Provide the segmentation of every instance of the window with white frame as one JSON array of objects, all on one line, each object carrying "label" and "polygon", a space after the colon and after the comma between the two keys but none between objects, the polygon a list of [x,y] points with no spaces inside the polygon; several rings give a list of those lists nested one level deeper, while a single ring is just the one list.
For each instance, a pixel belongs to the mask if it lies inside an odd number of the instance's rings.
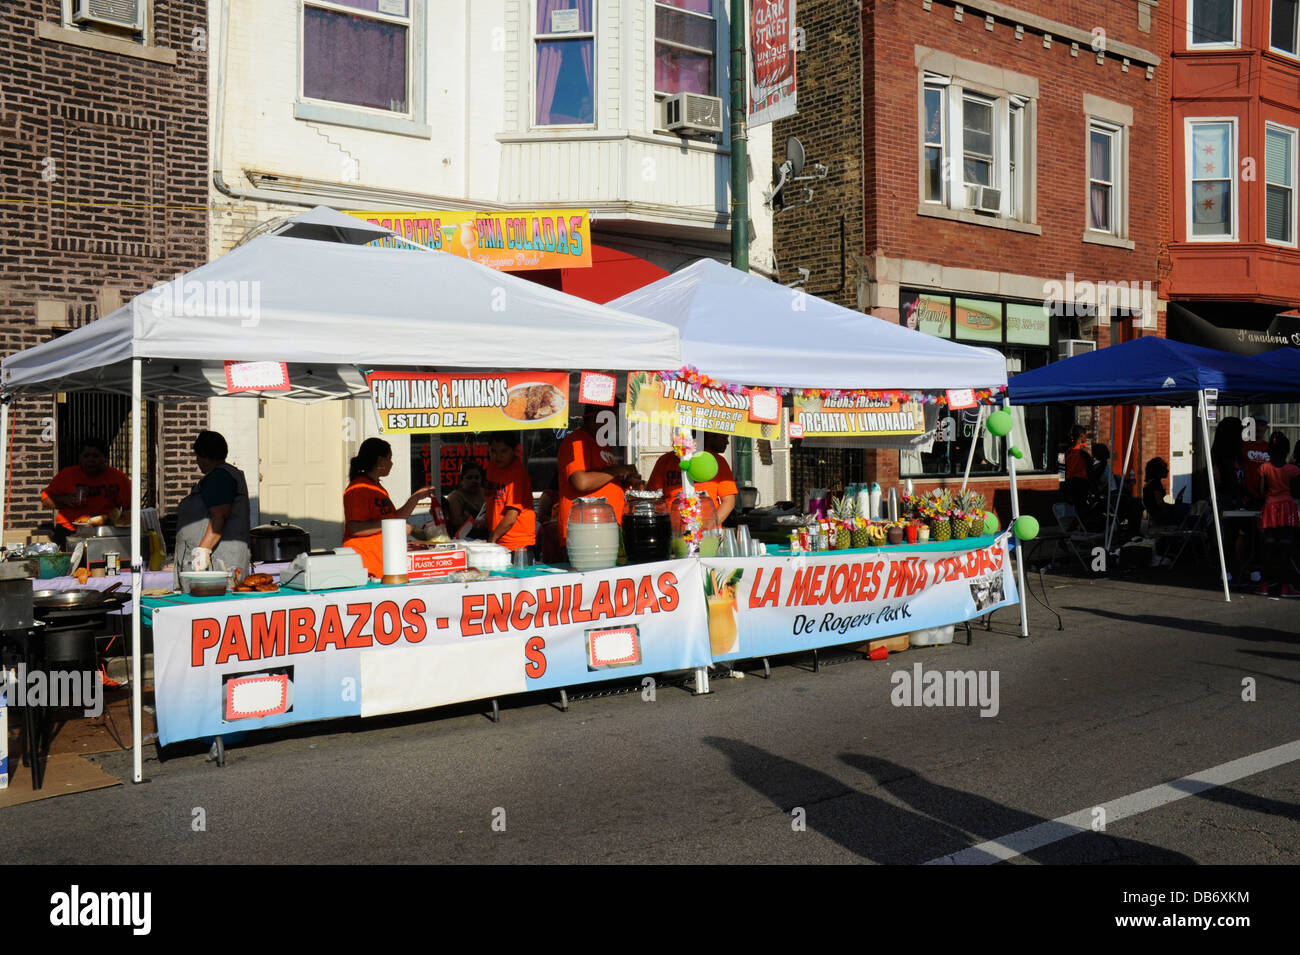
[{"label": "window with white frame", "polygon": [[1300,55],[1300,0],[1271,0],[1270,46],[1273,50],[1293,56]]},{"label": "window with white frame", "polygon": [[716,64],[717,22],[713,14],[713,0],[656,0],[654,5],[655,23],[655,92],[661,96],[685,92],[717,96]]},{"label": "window with white frame", "polygon": [[535,126],[570,126],[593,125],[595,121],[595,37],[592,0],[535,0],[534,44],[535,48]]},{"label": "window with white frame", "polygon": [[1189,121],[1187,141],[1188,158],[1189,240],[1233,240],[1236,235],[1236,180],[1234,174],[1236,167],[1235,120]]},{"label": "window with white frame", "polygon": [[1297,133],[1295,129],[1266,123],[1265,164],[1266,223],[1266,237],[1268,241],[1289,245],[1296,245],[1296,214],[1295,191],[1296,147]]},{"label": "window with white frame", "polygon": [[1236,48],[1239,44],[1240,0],[1187,0],[1187,43],[1189,48]]},{"label": "window with white frame", "polygon": [[414,0],[304,0],[302,15],[302,98],[402,114],[410,113],[413,33],[411,8]]},{"label": "window with white frame", "polygon": [[965,86],[958,79],[926,73],[923,80],[921,107],[922,138],[920,164],[923,202],[1000,217],[1022,219],[1026,208],[1025,195],[1031,174],[1028,151],[1030,99],[1010,93],[1001,94]]},{"label": "window with white frame", "polygon": [[1096,120],[1090,120],[1088,128],[1088,148],[1087,165],[1089,185],[1087,217],[1089,230],[1122,236],[1121,203],[1123,199],[1122,167],[1123,147],[1123,133],[1120,127]]}]

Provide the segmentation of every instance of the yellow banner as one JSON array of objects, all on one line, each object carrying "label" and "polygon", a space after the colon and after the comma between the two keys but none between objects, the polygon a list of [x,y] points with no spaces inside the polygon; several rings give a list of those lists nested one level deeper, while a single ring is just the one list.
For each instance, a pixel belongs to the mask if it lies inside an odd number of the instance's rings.
[{"label": "yellow banner", "polygon": [[[348,214],[393,231],[409,242],[463,257],[495,269],[507,271],[591,267],[591,237],[588,211],[584,209],[548,209],[544,210],[497,212],[458,211],[397,212],[348,210]],[[375,244],[397,246],[403,245],[390,239]]]},{"label": "yellow banner", "polygon": [[796,392],[794,396],[795,423],[802,424],[804,437],[916,435],[924,432],[924,414],[919,402],[874,398],[863,395],[846,394],[840,397],[816,397]]},{"label": "yellow banner", "polygon": [[[663,381],[647,372],[635,372],[628,375],[627,419],[631,422],[650,423],[660,427],[677,427],[721,433],[737,437],[763,439],[779,438],[781,433],[781,401],[777,392],[753,389],[736,392],[701,387],[682,381]],[[770,419],[766,423],[755,418]]]},{"label": "yellow banner", "polygon": [[394,372],[372,372],[367,378],[381,433],[426,433],[561,428],[568,426],[569,377],[566,373],[546,372],[520,372],[497,374],[437,374]]}]

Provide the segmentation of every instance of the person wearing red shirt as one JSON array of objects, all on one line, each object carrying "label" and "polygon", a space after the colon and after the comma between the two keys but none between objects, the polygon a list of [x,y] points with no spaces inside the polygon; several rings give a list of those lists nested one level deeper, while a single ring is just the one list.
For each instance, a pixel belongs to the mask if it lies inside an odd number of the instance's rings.
[{"label": "person wearing red shirt", "polygon": [[389,443],[378,438],[367,438],[350,461],[350,482],[344,493],[345,527],[343,545],[359,553],[369,574],[377,578],[383,577],[382,519],[408,519],[419,503],[430,497],[433,489],[427,486],[418,490],[398,509],[378,480],[389,474],[392,468],[392,451]]},{"label": "person wearing red shirt", "polygon": [[1262,465],[1270,461],[1268,438],[1268,423],[1266,418],[1257,414],[1254,418],[1256,440],[1248,441],[1243,440],[1240,457],[1247,508],[1254,509],[1262,506],[1263,500],[1258,494],[1260,483],[1260,470]]},{"label": "person wearing red shirt", "polygon": [[56,536],[66,539],[67,534],[75,529],[74,525],[95,517],[111,515],[117,509],[130,507],[131,481],[124,473],[108,465],[108,445],[100,438],[88,437],[80,443],[78,464],[60,470],[42,493],[42,501],[45,506],[56,511]]},{"label": "person wearing red shirt", "polygon": [[1091,486],[1090,482],[1093,460],[1090,451],[1089,431],[1085,427],[1077,426],[1073,429],[1071,449],[1066,453],[1063,492],[1066,501],[1073,505],[1080,514],[1085,511]]},{"label": "person wearing red shirt", "polygon": [[533,506],[531,481],[522,460],[518,455],[519,435],[511,432],[497,432],[489,436],[489,466],[486,471],[488,507],[489,541],[503,546],[512,551],[533,548],[536,542],[536,517]]},{"label": "person wearing red shirt", "polygon": [[[731,468],[724,456],[729,443],[728,435],[705,432],[703,442],[704,449],[714,454],[718,463],[718,472],[712,480],[695,482],[695,490],[700,493],[707,493],[717,509],[718,525],[722,524],[734,508],[738,493],[738,488]],[[675,496],[682,486],[682,475],[680,461],[675,451],[669,451],[658,459],[647,483],[647,489],[662,491],[666,499]]]},{"label": "person wearing red shirt", "polygon": [[619,463],[616,453],[610,448],[600,444],[597,439],[598,417],[602,409],[594,405],[585,405],[582,426],[573,431],[563,440],[558,449],[559,495],[558,529],[561,542],[566,542],[568,517],[575,501],[580,497],[604,497],[613,510],[620,523],[623,515],[625,485],[640,479],[634,466]]},{"label": "person wearing red shirt", "polygon": [[1270,460],[1260,465],[1258,482],[1253,490],[1264,499],[1258,523],[1264,536],[1268,575],[1260,584],[1256,592],[1260,596],[1270,596],[1270,584],[1280,584],[1280,597],[1289,598],[1300,597],[1300,593],[1287,578],[1291,574],[1289,556],[1292,550],[1295,533],[1300,524],[1300,511],[1293,496],[1300,473],[1300,466],[1285,463],[1287,453],[1290,449],[1289,439],[1281,432],[1274,432],[1267,444]]}]

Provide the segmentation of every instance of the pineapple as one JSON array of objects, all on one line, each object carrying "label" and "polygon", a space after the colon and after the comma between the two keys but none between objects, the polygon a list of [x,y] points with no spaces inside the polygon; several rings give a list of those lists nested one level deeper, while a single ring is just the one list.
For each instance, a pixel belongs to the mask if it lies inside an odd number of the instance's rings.
[{"label": "pineapple", "polygon": [[984,509],[986,505],[985,495],[974,492],[969,492],[971,508],[970,513],[972,519],[971,536],[982,536],[984,532]]},{"label": "pineapple", "polygon": [[951,535],[949,517],[949,512],[953,506],[951,495],[944,489],[935,489],[930,496],[930,504],[932,511],[930,522],[930,528],[931,540],[937,542],[949,541]]},{"label": "pineapple", "polygon": [[855,498],[853,504],[853,511],[854,519],[851,532],[851,547],[855,549],[870,547],[870,537],[868,528],[867,515],[862,514]]},{"label": "pineapple", "polygon": [[951,535],[953,539],[964,539],[971,535],[973,523],[974,492],[960,491],[953,496],[954,511],[951,520]]},{"label": "pineapple", "polygon": [[851,542],[851,533],[850,528],[853,522],[855,505],[852,499],[846,495],[841,497],[834,498],[832,502],[832,516],[835,521],[835,535],[832,549],[849,549]]}]

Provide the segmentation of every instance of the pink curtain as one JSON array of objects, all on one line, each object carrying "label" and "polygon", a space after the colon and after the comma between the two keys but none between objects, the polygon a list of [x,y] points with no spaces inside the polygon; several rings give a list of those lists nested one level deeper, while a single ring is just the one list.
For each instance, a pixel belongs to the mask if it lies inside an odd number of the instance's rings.
[{"label": "pink curtain", "polygon": [[[556,40],[538,41],[537,49],[536,125],[552,125],[574,121],[574,116],[556,115],[555,100],[566,57],[579,52],[588,95],[594,100],[594,41],[588,38],[570,40]],[[551,33],[551,13],[577,8],[580,32],[590,31],[592,23],[591,0],[537,0],[536,32],[541,35]]]},{"label": "pink curtain", "polygon": [[[1092,178],[1110,182],[1112,178],[1110,155],[1111,142],[1109,138],[1095,134],[1090,135],[1091,160],[1090,167]],[[1112,228],[1109,205],[1110,188],[1093,184],[1090,189],[1091,224],[1094,228],[1108,230]]]}]

